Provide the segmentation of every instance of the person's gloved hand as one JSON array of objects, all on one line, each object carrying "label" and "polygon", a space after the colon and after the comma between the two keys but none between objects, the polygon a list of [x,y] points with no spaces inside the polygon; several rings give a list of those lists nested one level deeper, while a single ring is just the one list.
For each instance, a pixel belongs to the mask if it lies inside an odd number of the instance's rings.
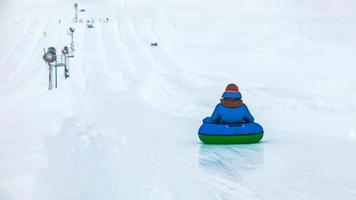
[{"label": "person's gloved hand", "polygon": [[203,123],[206,124],[211,124],[212,122],[211,117],[207,117],[203,119]]}]

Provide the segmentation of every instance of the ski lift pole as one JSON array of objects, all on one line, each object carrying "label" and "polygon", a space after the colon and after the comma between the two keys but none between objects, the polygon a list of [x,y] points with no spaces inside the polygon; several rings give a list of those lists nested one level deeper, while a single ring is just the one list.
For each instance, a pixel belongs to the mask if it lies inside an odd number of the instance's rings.
[{"label": "ski lift pole", "polygon": [[69,59],[68,57],[69,51],[67,46],[64,46],[62,50],[62,53],[64,57],[64,76],[66,80],[69,76]]},{"label": "ski lift pole", "polygon": [[65,60],[67,61],[66,66],[66,77],[69,78],[69,56],[66,56],[67,59]]},{"label": "ski lift pole", "polygon": [[57,66],[55,66],[55,88],[57,88]]},{"label": "ski lift pole", "polygon": [[53,87],[52,82],[53,66],[52,63],[56,63],[57,58],[56,53],[56,49],[53,47],[49,47],[47,51],[48,52],[44,51],[44,55],[41,57],[45,60],[49,67],[49,83],[48,88],[50,91]]},{"label": "ski lift pole", "polygon": [[67,60],[65,54],[64,57],[64,78],[67,79],[66,75],[67,67]]},{"label": "ski lift pole", "polygon": [[52,90],[53,88],[53,65],[49,63],[49,90]]},{"label": "ski lift pole", "polygon": [[78,3],[75,3],[74,6],[75,12],[75,16],[74,21],[77,22],[78,20]]},{"label": "ski lift pole", "polygon": [[72,32],[71,35],[71,49],[74,50],[74,37]]},{"label": "ski lift pole", "polygon": [[71,51],[71,55],[74,55],[74,53],[73,53],[75,49],[74,46],[74,35],[75,29],[71,27],[70,26],[68,34],[70,35],[71,39],[71,46],[70,47]]},{"label": "ski lift pole", "polygon": [[69,68],[68,59],[67,55],[64,56],[65,61],[64,63],[65,65],[65,67],[64,74],[66,80],[69,76],[69,71],[68,66]]}]

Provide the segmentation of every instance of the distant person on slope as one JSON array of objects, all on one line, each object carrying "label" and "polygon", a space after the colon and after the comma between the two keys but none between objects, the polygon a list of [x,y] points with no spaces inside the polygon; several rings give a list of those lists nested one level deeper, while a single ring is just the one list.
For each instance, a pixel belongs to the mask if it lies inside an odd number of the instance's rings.
[{"label": "distant person on slope", "polygon": [[247,107],[243,102],[241,98],[241,94],[237,85],[232,83],[227,86],[225,91],[222,96],[222,99],[220,99],[220,103],[216,106],[213,112],[211,117],[206,117],[203,121],[204,124],[234,124],[249,123],[253,123],[254,119]]}]

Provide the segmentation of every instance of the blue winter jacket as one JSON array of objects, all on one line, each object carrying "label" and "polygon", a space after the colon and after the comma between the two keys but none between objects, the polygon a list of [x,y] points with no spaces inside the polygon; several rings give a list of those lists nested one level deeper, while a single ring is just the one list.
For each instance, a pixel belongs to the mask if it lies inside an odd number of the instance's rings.
[{"label": "blue winter jacket", "polygon": [[250,123],[254,122],[254,119],[250,112],[245,104],[242,104],[241,106],[234,108],[232,108],[224,107],[220,102],[215,108],[213,112],[211,117],[206,117],[203,121],[204,124],[233,124],[246,123]]}]

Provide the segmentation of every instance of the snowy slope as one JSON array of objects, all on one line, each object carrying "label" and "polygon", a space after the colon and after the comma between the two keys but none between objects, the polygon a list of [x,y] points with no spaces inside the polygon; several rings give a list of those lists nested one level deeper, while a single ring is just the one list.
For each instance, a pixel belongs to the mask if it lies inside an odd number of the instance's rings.
[{"label": "snowy slope", "polygon": [[[87,11],[79,16],[85,20],[95,19],[94,29],[87,29],[84,23],[72,23],[74,1],[40,0],[16,1],[0,0],[0,9],[0,53],[0,129],[0,200],[18,200],[163,199],[344,199],[356,199],[356,162],[353,158],[356,154],[356,94],[355,65],[356,3],[351,0],[310,0],[306,1],[292,0],[245,1],[239,0],[208,1],[198,0],[191,1],[133,0],[77,1]],[[262,143],[251,145],[234,145],[226,146],[204,145],[199,142],[196,133],[203,117],[209,115],[217,102],[226,84],[234,81],[240,86],[244,100],[257,120],[265,129],[265,136]],[[75,58],[71,59],[70,78],[66,81],[60,72],[59,89],[47,91],[48,70],[41,58],[44,47],[53,46],[59,49],[70,42],[67,31],[70,26],[75,27]],[[151,47],[150,42],[158,42],[159,47]],[[109,16],[109,23],[99,22]]]}]

